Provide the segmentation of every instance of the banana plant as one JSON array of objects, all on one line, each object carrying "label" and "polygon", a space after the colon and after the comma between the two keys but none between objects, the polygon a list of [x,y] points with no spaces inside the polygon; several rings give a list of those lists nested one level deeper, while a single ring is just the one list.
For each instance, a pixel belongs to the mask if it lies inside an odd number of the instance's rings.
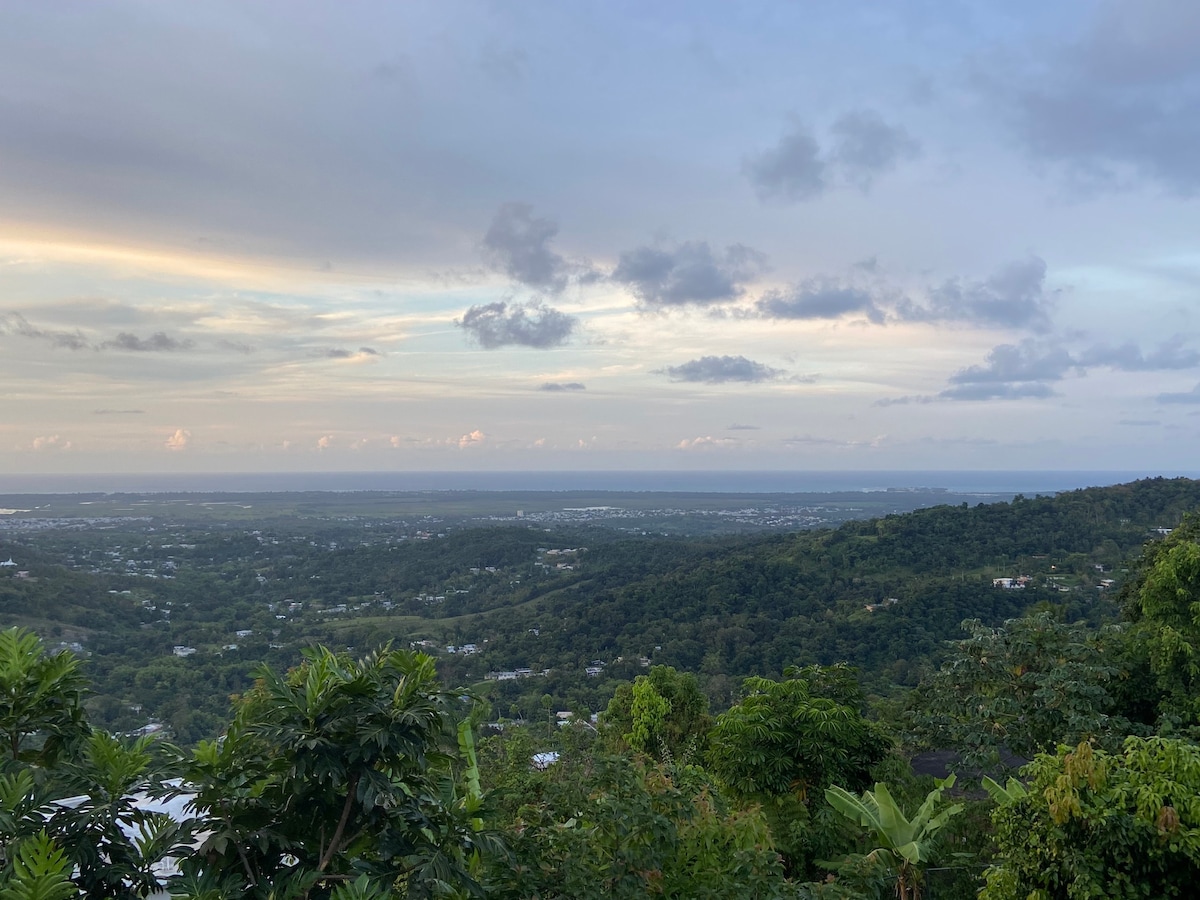
[{"label": "banana plant", "polygon": [[1005,785],[1001,785],[990,777],[984,776],[982,780],[982,785],[992,800],[999,805],[1015,802],[1028,796],[1028,791],[1022,783],[1014,778],[1010,777]]},{"label": "banana plant", "polygon": [[868,830],[878,845],[866,855],[867,860],[887,866],[895,878],[897,900],[920,900],[923,866],[930,859],[936,834],[955,815],[962,811],[963,804],[944,805],[942,793],[953,785],[955,778],[953,774],[937,783],[937,787],[927,795],[914,817],[910,820],[890,794],[886,784],[877,783],[874,791],[866,790],[860,798],[835,785],[825,791],[826,799],[835,810]]}]

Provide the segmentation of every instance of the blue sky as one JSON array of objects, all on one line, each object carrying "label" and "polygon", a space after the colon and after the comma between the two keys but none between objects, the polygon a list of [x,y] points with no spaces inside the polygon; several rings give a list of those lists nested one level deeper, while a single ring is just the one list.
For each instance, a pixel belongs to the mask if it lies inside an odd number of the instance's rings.
[{"label": "blue sky", "polygon": [[101,3],[0,5],[0,463],[8,472],[512,469],[1191,469],[1200,427],[1200,6],[1181,0],[1123,2],[439,3]]}]

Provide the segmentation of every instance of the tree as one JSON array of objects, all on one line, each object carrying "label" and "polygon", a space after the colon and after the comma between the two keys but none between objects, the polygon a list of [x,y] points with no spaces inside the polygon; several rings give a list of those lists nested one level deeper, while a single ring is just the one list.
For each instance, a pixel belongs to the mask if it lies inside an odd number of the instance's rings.
[{"label": "tree", "polygon": [[15,627],[0,631],[0,736],[3,740],[2,754],[7,763],[23,763],[43,766],[52,765],[61,751],[81,739],[88,732],[83,705],[87,684],[72,653],[65,651],[52,655],[47,654],[41,640],[31,631]]},{"label": "tree", "polygon": [[453,712],[457,699],[439,687],[430,657],[386,648],[357,661],[322,647],[306,651],[303,665],[281,677],[267,666],[258,671],[259,686],[243,700],[223,741],[200,744],[188,766],[188,780],[197,790],[195,805],[204,812],[210,834],[183,867],[197,889],[218,887],[234,896],[322,896],[365,873],[376,886],[394,887],[408,897],[424,897],[455,890],[479,891],[468,868],[483,839],[470,826],[478,811],[478,793],[455,788],[458,739]]},{"label": "tree", "polygon": [[1138,726],[1122,715],[1118,700],[1129,637],[1119,626],[1095,630],[1082,623],[1063,624],[1046,612],[1006,622],[1000,628],[987,627],[976,619],[963,622],[969,637],[954,644],[943,667],[919,687],[913,719],[918,734],[935,746],[961,750],[967,765],[997,766],[1002,748],[1025,758],[1054,749],[1057,743],[1094,739],[1113,749]]},{"label": "tree", "polygon": [[897,900],[919,900],[921,893],[923,864],[928,863],[934,855],[937,834],[951,818],[963,810],[963,804],[945,804],[942,800],[943,792],[953,785],[956,776],[950,775],[929,792],[915,816],[909,820],[891,795],[886,784],[877,783],[874,792],[866,790],[860,798],[835,785],[825,790],[826,799],[832,807],[846,817],[867,829],[878,846],[865,855],[866,861],[883,865],[893,875]]},{"label": "tree", "polygon": [[1139,576],[1126,598],[1126,613],[1136,624],[1136,636],[1143,644],[1163,696],[1160,712],[1187,726],[1200,722],[1200,614],[1200,517],[1191,516],[1164,540],[1148,546],[1139,564]]},{"label": "tree", "polygon": [[559,737],[557,761],[538,769],[531,765],[532,745],[527,731],[517,728],[488,740],[484,755],[485,781],[493,786],[491,808],[511,853],[490,858],[488,896],[503,900],[536,897],[545,900],[636,900],[649,896],[715,900],[779,897],[785,887],[778,855],[773,850],[766,822],[758,809],[735,810],[699,768],[656,764],[644,755],[634,758],[605,751],[601,740],[584,745],[565,728]]},{"label": "tree", "polygon": [[1130,737],[1120,752],[1110,754],[1084,743],[1039,756],[1022,772],[1029,783],[1026,789],[1011,781],[1005,790],[991,784],[990,792],[998,804],[993,814],[999,858],[989,870],[981,900],[1073,900],[1193,897],[1200,877],[1200,746],[1174,739]]},{"label": "tree", "polygon": [[58,776],[59,796],[69,796],[43,807],[48,834],[65,850],[74,868],[72,879],[86,898],[134,900],[160,889],[156,866],[165,858],[183,851],[189,830],[165,813],[148,811],[138,801],[144,797],[165,795],[169,790],[165,783],[172,773],[164,771],[155,756],[152,738],[146,737],[130,742],[97,730],[90,734],[76,755],[61,761]]},{"label": "tree", "polygon": [[181,829],[166,816],[141,810],[137,798],[159,790],[164,777],[152,755],[149,738],[129,743],[88,727],[81,704],[87,685],[71,654],[48,655],[35,635],[17,628],[0,632],[0,722],[5,738],[4,756],[0,758],[0,859],[0,892],[7,896],[48,896],[63,889],[64,876],[72,892],[91,898],[135,898],[160,887],[153,867],[176,849]]},{"label": "tree", "polygon": [[717,779],[735,798],[761,804],[772,830],[775,845],[785,857],[789,875],[804,872],[814,860],[843,851],[837,821],[823,801],[823,789],[837,782],[861,789],[870,783],[872,768],[886,757],[891,742],[878,727],[864,719],[859,708],[819,694],[816,688],[825,685],[835,697],[853,701],[858,694],[849,667],[793,669],[791,678],[780,682],[762,678],[746,679],[744,699],[719,717],[709,737],[708,765]]},{"label": "tree", "polygon": [[[838,701],[854,701],[858,696],[849,667],[790,669],[791,677],[780,682],[754,677],[744,681],[744,699],[719,717],[710,736],[709,764],[719,779],[739,796],[749,799],[792,794],[805,803],[812,792],[838,782],[858,787],[868,784],[870,769],[886,755],[890,743],[880,730],[862,717],[859,707]],[[829,684],[833,698],[819,690]]]},{"label": "tree", "polygon": [[631,685],[627,682],[618,686],[602,717],[602,727],[631,748],[661,761],[667,759],[688,762],[702,753],[706,736],[712,723],[708,713],[708,702],[692,673],[680,673],[672,666],[654,666],[647,675],[639,675]]},{"label": "tree", "polygon": [[43,830],[21,845],[11,860],[7,860],[0,878],[0,900],[67,900],[78,895],[77,889],[70,879],[71,863],[64,853]]}]

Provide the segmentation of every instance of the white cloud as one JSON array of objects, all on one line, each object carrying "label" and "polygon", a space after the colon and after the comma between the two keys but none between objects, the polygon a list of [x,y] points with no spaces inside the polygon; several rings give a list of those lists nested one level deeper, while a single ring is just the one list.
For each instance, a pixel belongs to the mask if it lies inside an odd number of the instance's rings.
[{"label": "white cloud", "polygon": [[178,452],[187,448],[191,440],[192,436],[191,432],[185,429],[178,429],[166,439],[164,445],[169,451]]},{"label": "white cloud", "polygon": [[460,449],[466,449],[483,444],[486,441],[487,437],[483,431],[478,429],[463,435],[459,438],[457,444]]},{"label": "white cloud", "polygon": [[728,448],[738,446],[741,442],[731,438],[715,438],[711,436],[699,436],[694,438],[682,440],[676,445],[676,449],[685,451],[718,448]]},{"label": "white cloud", "polygon": [[33,439],[32,444],[32,448],[37,451],[68,450],[72,448],[72,441],[62,439],[59,435],[55,434],[50,436],[39,436]]}]

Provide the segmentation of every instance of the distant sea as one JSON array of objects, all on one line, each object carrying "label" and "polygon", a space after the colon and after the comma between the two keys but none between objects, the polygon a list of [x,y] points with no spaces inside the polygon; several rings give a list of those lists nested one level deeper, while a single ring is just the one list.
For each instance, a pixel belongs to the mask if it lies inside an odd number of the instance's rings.
[{"label": "distant sea", "polygon": [[34,474],[0,475],[0,493],[111,493],[369,491],[586,491],[757,493],[813,493],[922,489],[943,489],[950,492],[992,494],[1047,494],[1084,487],[1112,485],[1155,476],[1199,478],[1200,472],[1163,471],[980,471],[614,471],[508,472],[380,472],[132,474]]}]

